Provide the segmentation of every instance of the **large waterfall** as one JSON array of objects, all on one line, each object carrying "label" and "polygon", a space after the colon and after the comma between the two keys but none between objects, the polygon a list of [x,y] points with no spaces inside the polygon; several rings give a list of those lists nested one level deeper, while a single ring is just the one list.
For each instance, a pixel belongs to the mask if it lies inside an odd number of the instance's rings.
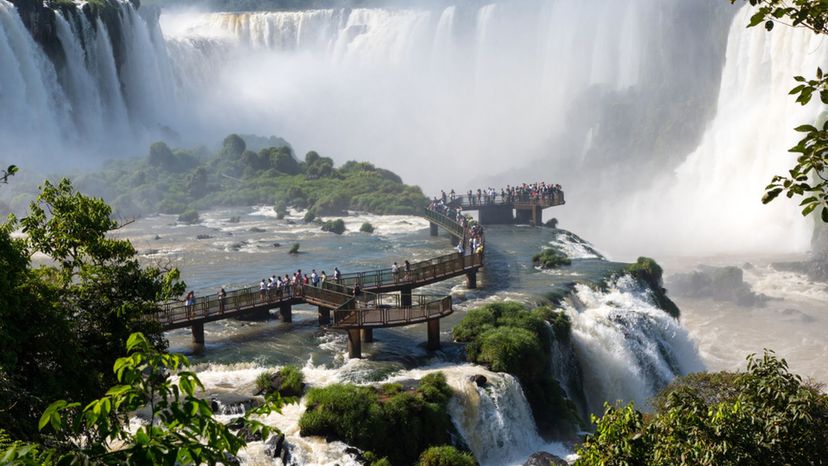
[{"label": "large waterfall", "polygon": [[[94,158],[144,154],[148,142],[163,139],[174,145],[214,143],[230,131],[284,136],[300,153],[313,148],[341,162],[356,157],[388,166],[428,190],[517,181],[540,176],[563,183],[573,206],[560,209],[557,216],[613,253],[794,251],[806,249],[808,223],[797,218],[792,207],[762,208],[758,203],[764,184],[791,162],[784,152],[795,136],[789,128],[813,118],[820,108],[798,109],[785,94],[793,74],[812,73],[827,48],[802,32],[780,27],[771,34],[744,27],[749,13],[728,5],[678,0],[570,2],[559,0],[480,3],[460,2],[455,5],[244,13],[164,11],[114,2],[117,12],[105,21],[81,8],[56,10],[54,37],[34,41],[8,0],[0,0],[0,120],[0,159],[51,170],[59,160],[72,167]],[[456,185],[457,173],[463,173],[463,185]]]}]

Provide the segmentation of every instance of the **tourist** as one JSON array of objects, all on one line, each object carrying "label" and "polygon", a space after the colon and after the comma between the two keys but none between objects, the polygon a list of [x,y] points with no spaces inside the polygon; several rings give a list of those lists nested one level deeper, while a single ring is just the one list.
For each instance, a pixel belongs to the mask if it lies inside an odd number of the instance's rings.
[{"label": "tourist", "polygon": [[393,280],[396,284],[399,280],[399,267],[397,263],[398,262],[394,262],[391,268]]},{"label": "tourist", "polygon": [[263,278],[260,283],[259,285],[260,293],[260,298],[263,302],[266,298],[266,291],[267,287],[265,279]]},{"label": "tourist", "polygon": [[341,283],[341,273],[338,268],[339,267],[335,267],[333,275],[334,279],[334,280],[337,284]]},{"label": "tourist", "polygon": [[354,286],[353,289],[353,295],[355,298],[361,295],[362,293],[361,286],[359,281],[357,281]]},{"label": "tourist", "polygon": [[219,293],[218,292],[219,310],[221,314],[223,314],[225,310],[226,291],[225,291],[224,287],[221,287]]},{"label": "tourist", "polygon": [[185,299],[185,303],[187,315],[188,319],[193,317],[194,304],[195,304],[194,291],[189,291]]},{"label": "tourist", "polygon": [[410,281],[411,279],[411,266],[410,262],[406,259],[404,262],[404,269],[405,273],[404,280],[406,281]]},{"label": "tourist", "polygon": [[311,282],[312,286],[317,287],[318,287],[319,283],[319,277],[314,268],[312,271],[311,278]]},{"label": "tourist", "polygon": [[325,271],[324,270],[321,272],[320,279],[320,283],[323,288],[324,286],[324,285],[327,280],[327,275]]}]

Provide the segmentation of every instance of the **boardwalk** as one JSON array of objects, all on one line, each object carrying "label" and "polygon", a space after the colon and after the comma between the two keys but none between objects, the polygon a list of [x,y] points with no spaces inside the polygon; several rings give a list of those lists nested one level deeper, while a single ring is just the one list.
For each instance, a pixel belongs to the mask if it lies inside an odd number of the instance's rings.
[{"label": "boardwalk", "polygon": [[[476,287],[476,273],[483,265],[483,254],[468,254],[452,253],[411,264],[410,271],[400,270],[395,275],[390,268],[343,274],[338,282],[329,280],[316,287],[306,285],[280,290],[259,291],[259,285],[228,291],[224,300],[215,295],[198,298],[192,306],[178,301],[161,304],[155,317],[166,330],[191,327],[195,344],[204,344],[204,323],[254,314],[268,314],[271,309],[277,309],[284,322],[292,322],[292,305],[305,303],[318,306],[320,326],[347,331],[349,336],[349,356],[361,357],[361,341],[371,342],[373,328],[379,328],[426,323],[428,331],[428,348],[433,349],[439,348],[439,320],[453,313],[451,297],[411,294],[414,289],[437,282],[464,275],[470,288]],[[423,214],[434,224],[439,224],[454,238],[461,240],[467,235],[466,230],[452,219],[436,212],[427,211]],[[355,284],[360,284],[363,291],[359,296],[353,296]]]},{"label": "boardwalk", "polygon": [[552,194],[541,197],[501,195],[476,197],[458,196],[448,202],[449,207],[459,208],[465,211],[478,210],[478,218],[481,224],[485,225],[492,224],[524,224],[539,225],[543,223],[542,216],[543,209],[565,204],[564,192],[559,190]]}]

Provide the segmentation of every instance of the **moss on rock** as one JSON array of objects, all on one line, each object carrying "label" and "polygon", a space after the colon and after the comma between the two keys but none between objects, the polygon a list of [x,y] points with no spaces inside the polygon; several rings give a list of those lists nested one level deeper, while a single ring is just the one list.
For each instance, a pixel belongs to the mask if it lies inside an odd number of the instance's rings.
[{"label": "moss on rock", "polygon": [[454,429],[447,411],[447,404],[452,395],[443,374],[438,372],[424,376],[416,390],[403,390],[401,385],[393,384],[378,387],[337,384],[310,390],[306,397],[307,408],[299,421],[300,435],[315,435],[338,439],[363,450],[369,450],[381,458],[386,458],[393,464],[413,464],[426,447],[449,444]]},{"label": "moss on rock", "polygon": [[326,232],[330,232],[339,235],[343,234],[346,230],[345,224],[342,219],[338,219],[334,220],[330,220],[326,221],[322,224],[321,230]]},{"label": "moss on rock", "polygon": [[627,266],[625,270],[631,276],[648,287],[652,290],[653,298],[657,306],[675,318],[679,318],[680,314],[680,310],[676,304],[666,296],[666,290],[663,286],[663,269],[654,259],[646,257],[638,257],[637,262]]},{"label": "moss on rock", "polygon": [[569,257],[556,249],[552,248],[546,248],[539,254],[533,256],[532,260],[535,265],[545,269],[557,268],[564,265],[571,265],[571,261]]},{"label": "moss on rock", "polygon": [[547,308],[538,308],[530,311],[521,304],[514,302],[488,304],[471,310],[452,331],[455,341],[465,342],[467,358],[473,362],[485,365],[494,371],[512,374],[519,379],[532,409],[539,430],[545,435],[552,437],[573,437],[581,422],[574,405],[565,395],[558,382],[552,377],[551,364],[551,339],[555,338],[569,344],[570,321],[564,314]]}]

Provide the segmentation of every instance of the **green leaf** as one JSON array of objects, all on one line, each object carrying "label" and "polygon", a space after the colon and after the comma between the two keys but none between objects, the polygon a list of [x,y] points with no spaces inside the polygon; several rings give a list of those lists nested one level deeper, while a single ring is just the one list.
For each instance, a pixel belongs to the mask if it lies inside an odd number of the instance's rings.
[{"label": "green leaf", "polygon": [[795,131],[800,132],[816,132],[818,131],[814,126],[809,124],[804,124],[806,125],[802,125],[795,128]]},{"label": "green leaf", "polygon": [[821,217],[823,222],[828,223],[828,207],[823,207],[823,208],[821,212]]},{"label": "green leaf", "polygon": [[771,31],[772,30],[774,26],[774,22],[771,20],[769,20],[765,22],[765,28],[767,31]]}]

